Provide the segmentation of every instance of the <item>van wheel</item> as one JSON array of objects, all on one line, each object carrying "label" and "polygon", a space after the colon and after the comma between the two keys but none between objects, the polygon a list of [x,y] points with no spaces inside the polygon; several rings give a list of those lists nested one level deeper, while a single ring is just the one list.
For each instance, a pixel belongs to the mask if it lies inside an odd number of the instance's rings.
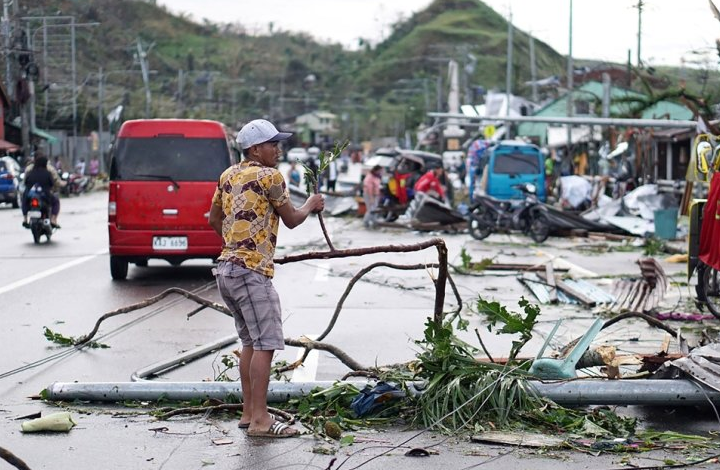
[{"label": "van wheel", "polygon": [[127,276],[128,270],[128,262],[125,258],[111,255],[110,258],[110,265],[111,275],[114,280],[125,280]]}]

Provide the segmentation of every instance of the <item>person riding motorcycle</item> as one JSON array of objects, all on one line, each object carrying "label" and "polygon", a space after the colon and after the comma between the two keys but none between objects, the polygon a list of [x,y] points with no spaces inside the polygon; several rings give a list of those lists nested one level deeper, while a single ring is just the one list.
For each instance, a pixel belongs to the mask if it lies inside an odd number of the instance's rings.
[{"label": "person riding motorcycle", "polygon": [[43,192],[46,196],[51,207],[50,219],[52,228],[60,228],[57,222],[60,206],[59,198],[53,191],[68,184],[61,180],[56,171],[49,170],[47,157],[43,155],[37,155],[33,163],[27,166],[24,180],[25,188],[22,200],[23,227],[29,228],[28,215],[29,208],[27,195],[33,186],[38,185],[42,188]]}]

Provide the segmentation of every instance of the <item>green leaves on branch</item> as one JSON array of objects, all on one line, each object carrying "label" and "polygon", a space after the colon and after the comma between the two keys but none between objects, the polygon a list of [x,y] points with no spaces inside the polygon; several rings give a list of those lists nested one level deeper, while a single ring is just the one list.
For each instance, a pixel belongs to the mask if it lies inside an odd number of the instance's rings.
[{"label": "green leaves on branch", "polygon": [[338,158],[349,144],[349,141],[345,141],[343,144],[335,143],[332,151],[324,151],[319,154],[319,165],[317,169],[313,169],[303,162],[300,162],[303,168],[304,174],[304,179],[306,187],[306,192],[308,195],[317,193],[318,187],[319,175],[323,173],[328,167],[330,163]]},{"label": "green leaves on branch", "polygon": [[463,271],[468,272],[475,271],[480,272],[485,270],[494,263],[493,258],[484,258],[478,262],[474,262],[471,256],[463,246],[460,253],[461,261],[461,267]]},{"label": "green leaves on branch", "polygon": [[[512,345],[509,357],[510,362],[514,360],[522,347],[532,338],[532,331],[537,320],[540,310],[537,305],[532,304],[523,297],[517,304],[524,309],[525,316],[517,313],[508,312],[506,308],[497,302],[490,302],[478,297],[477,308],[479,313],[486,315],[488,322],[488,331],[495,329],[495,334],[520,334],[520,339],[512,342]],[[495,328],[498,323],[503,324],[500,329]]]},{"label": "green leaves on branch", "polygon": [[[63,346],[74,346],[78,344],[78,339],[73,337],[68,337],[54,331],[46,327],[43,327],[43,333],[47,340],[56,344]],[[90,341],[82,345],[92,348],[109,348],[109,346],[105,344],[92,341]]]}]

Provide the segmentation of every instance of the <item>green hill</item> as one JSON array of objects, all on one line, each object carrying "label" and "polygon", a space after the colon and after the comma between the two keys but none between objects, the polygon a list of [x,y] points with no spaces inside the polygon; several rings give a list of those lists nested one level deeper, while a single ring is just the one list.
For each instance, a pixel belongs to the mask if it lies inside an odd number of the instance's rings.
[{"label": "green hill", "polygon": [[[148,103],[137,55],[139,46],[146,54],[150,73],[150,117],[189,117],[218,119],[232,125],[261,115],[280,122],[288,122],[300,113],[321,108],[341,115],[342,136],[364,138],[379,135],[398,135],[424,121],[426,111],[444,109],[448,60],[455,59],[461,67],[461,87],[467,100],[481,101],[480,90],[504,89],[506,79],[507,21],[479,0],[436,0],[424,10],[395,25],[389,38],[378,46],[350,52],[337,45],[319,44],[307,35],[276,31],[266,36],[250,36],[240,24],[196,24],[181,16],[176,16],[146,0],[39,0],[21,3],[18,17],[42,17],[63,24],[52,18],[72,17],[76,27],[77,127],[80,135],[96,129],[99,104],[99,70],[103,67],[103,114],[122,103],[124,119],[144,117]],[[43,30],[39,19],[16,22],[25,31],[32,31],[33,57],[41,72],[37,85],[36,116],[38,127],[72,129],[71,59],[67,49],[71,30],[67,26]],[[530,38],[524,31],[514,30],[513,92],[528,95],[530,90],[522,84],[530,79]],[[534,40],[537,77],[565,76],[566,59],[540,40]],[[702,81],[705,95],[718,89],[715,72]],[[670,84],[678,81],[675,69],[662,69]],[[696,79],[687,74],[688,90],[696,86]]]}]

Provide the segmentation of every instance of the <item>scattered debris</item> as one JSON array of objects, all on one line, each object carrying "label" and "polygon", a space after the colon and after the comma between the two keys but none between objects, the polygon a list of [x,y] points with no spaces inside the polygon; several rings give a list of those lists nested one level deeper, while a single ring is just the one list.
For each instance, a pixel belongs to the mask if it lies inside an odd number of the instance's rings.
[{"label": "scattered debris", "polygon": [[215,438],[211,440],[213,444],[218,446],[227,445],[233,444],[235,442],[231,439],[227,438]]},{"label": "scattered debris", "polygon": [[659,304],[664,297],[668,286],[668,279],[661,265],[653,258],[642,258],[636,262],[640,267],[642,277],[638,279],[621,279],[616,282],[613,289],[613,294],[616,299],[609,307],[609,311],[614,312],[630,311],[633,312],[648,312],[654,310]]},{"label": "scattered debris", "polygon": [[423,448],[414,448],[409,450],[403,455],[410,457],[428,457],[432,454],[429,451]]},{"label": "scattered debris", "polygon": [[76,423],[72,419],[70,412],[57,412],[43,417],[23,422],[21,425],[21,430],[25,433],[50,431],[55,432],[69,432]]},{"label": "scattered debris", "polygon": [[692,379],[705,385],[715,390],[720,391],[720,344],[716,343],[713,343],[693,349],[687,356],[668,362],[657,371],[656,375],[661,377],[674,376],[673,370],[678,370],[685,374],[689,375]]},{"label": "scattered debris", "polygon": [[591,343],[600,331],[603,325],[602,319],[597,319],[583,337],[579,339],[570,352],[566,357],[560,359],[541,357],[546,347],[556,332],[558,327],[562,320],[559,320],[555,327],[548,336],[536,359],[533,362],[528,372],[532,375],[541,379],[553,380],[558,379],[568,379],[577,377],[576,368],[577,364]]},{"label": "scattered debris", "polygon": [[589,282],[581,279],[575,280],[568,278],[562,280],[554,276],[555,271],[552,271],[552,283],[547,280],[549,279],[547,272],[540,271],[535,273],[525,273],[517,279],[529,289],[541,304],[556,303],[575,304],[580,303],[589,308],[592,308],[598,305],[612,303],[615,301],[615,297],[609,294],[600,288]]},{"label": "scattered debris", "polygon": [[538,433],[516,432],[489,431],[471,436],[472,442],[508,445],[523,447],[544,448],[557,448],[562,447],[565,443],[565,439]]}]

